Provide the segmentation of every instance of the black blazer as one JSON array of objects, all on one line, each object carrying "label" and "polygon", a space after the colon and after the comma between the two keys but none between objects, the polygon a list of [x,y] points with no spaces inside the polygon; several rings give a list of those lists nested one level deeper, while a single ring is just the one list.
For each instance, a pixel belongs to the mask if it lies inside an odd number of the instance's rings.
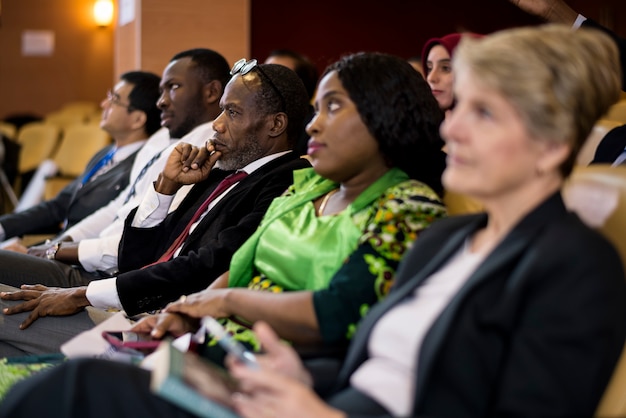
[{"label": "black blazer", "polygon": [[[585,226],[576,215],[566,212],[560,194],[555,194],[523,219],[493,251],[472,275],[426,334],[419,356],[419,369],[416,377],[415,402],[412,416],[445,417],[489,417],[493,416],[548,417],[591,417],[619,357],[626,334],[626,285],[619,256],[605,239]],[[442,219],[422,233],[398,270],[397,283],[387,298],[372,309],[359,326],[338,379],[338,389],[347,386],[349,377],[368,356],[367,344],[372,328],[381,316],[412,293],[425,279],[440,268],[463,244],[467,238],[487,223],[486,214]]]},{"label": "black blazer", "polygon": [[597,148],[593,159],[590,164],[607,163],[612,164],[623,151],[626,147],[626,124],[615,128],[608,132],[600,142]]},{"label": "black blazer", "polygon": [[593,28],[598,29],[604,32],[610,36],[616,43],[618,47],[620,56],[620,62],[622,70],[622,90],[626,92],[626,39],[620,37],[609,29],[590,19],[586,19],[582,24],[582,27]]},{"label": "black blazer", "polygon": [[245,178],[207,214],[186,241],[178,257],[170,261],[141,269],[159,258],[182,231],[197,209],[225,175],[210,175],[207,180],[194,186],[178,208],[155,228],[133,228],[131,224],[135,211],[131,212],[127,218],[119,250],[119,268],[123,273],[117,276],[117,290],[122,304],[126,312],[131,315],[161,308],[182,295],[196,292],[205,288],[222,273],[228,271],[232,255],[256,229],[273,199],[283,193],[293,183],[293,170],[310,167],[308,161],[291,152],[264,165]]},{"label": "black blazer", "polygon": [[22,212],[4,215],[0,217],[0,222],[6,233],[7,238],[26,234],[47,233],[58,233],[64,220],[68,220],[67,228],[72,226],[113,200],[129,183],[130,172],[137,152],[133,153],[108,171],[82,186],[80,179],[94,167],[111,149],[113,145],[104,148],[94,155],[81,176],[66,186],[53,199],[42,202]]}]

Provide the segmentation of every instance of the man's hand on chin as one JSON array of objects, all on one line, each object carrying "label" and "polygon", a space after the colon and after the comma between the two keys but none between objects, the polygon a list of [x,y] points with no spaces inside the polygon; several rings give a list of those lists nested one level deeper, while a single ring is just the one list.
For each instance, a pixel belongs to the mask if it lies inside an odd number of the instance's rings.
[{"label": "man's hand on chin", "polygon": [[20,329],[26,329],[36,320],[41,317],[50,316],[64,316],[73,314],[78,312],[90,304],[86,296],[87,287],[63,288],[51,288],[41,285],[22,285],[19,291],[7,292],[0,292],[0,298],[4,300],[24,300],[25,302],[2,310],[4,314],[9,315],[24,312],[31,312],[29,316],[20,324]]}]

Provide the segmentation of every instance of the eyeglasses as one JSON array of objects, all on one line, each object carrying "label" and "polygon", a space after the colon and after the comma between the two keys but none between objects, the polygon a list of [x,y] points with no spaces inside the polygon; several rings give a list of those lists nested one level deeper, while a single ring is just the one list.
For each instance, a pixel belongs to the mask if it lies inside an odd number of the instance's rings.
[{"label": "eyeglasses", "polygon": [[119,95],[111,90],[108,90],[106,96],[106,100],[111,104],[126,108],[128,111],[132,111],[135,109],[129,103],[128,105],[121,102],[121,99]]},{"label": "eyeglasses", "polygon": [[256,68],[261,75],[267,80],[270,86],[278,96],[281,102],[281,111],[284,112],[286,111],[286,101],[284,97],[280,91],[267,74],[263,71],[261,67],[257,65],[257,59],[252,59],[248,61],[244,58],[242,58],[235,63],[230,71],[230,75],[233,76],[237,74],[245,75],[249,73],[252,69]]}]

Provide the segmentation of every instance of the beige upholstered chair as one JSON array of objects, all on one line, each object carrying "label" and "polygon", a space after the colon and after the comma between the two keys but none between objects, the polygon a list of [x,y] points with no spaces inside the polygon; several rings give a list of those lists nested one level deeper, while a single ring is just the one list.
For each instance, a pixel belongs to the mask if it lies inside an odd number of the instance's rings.
[{"label": "beige upholstered chair", "polygon": [[626,122],[616,121],[618,120],[602,119],[595,124],[593,129],[580,151],[579,151],[576,162],[579,165],[588,165],[593,159],[596,150],[600,142],[609,131],[616,127],[626,124]]},{"label": "beige upholstered chair", "polygon": [[[4,194],[0,194],[0,213],[10,210],[8,203],[13,207],[17,206],[18,198],[12,184],[7,176],[3,165],[5,160],[6,152],[4,144],[0,140],[0,187]],[[15,125],[4,121],[0,121],[0,138],[4,137],[14,141],[18,130]],[[3,199],[6,195],[7,200]]]},{"label": "beige upholstered chair", "polygon": [[13,186],[14,192],[10,197],[15,209],[18,205],[18,198],[23,188],[24,183],[23,179],[25,174],[36,170],[44,160],[48,159],[57,145],[59,136],[59,129],[54,125],[46,124],[38,122],[33,122],[25,125],[20,128],[17,135],[17,142],[21,147],[18,160],[18,174]]},{"label": "beige upholstered chair", "polygon": [[70,126],[84,123],[86,117],[84,113],[80,112],[69,112],[60,111],[47,114],[44,119],[44,123],[53,125],[57,126],[60,131],[64,131],[68,127]]},{"label": "beige upholstered chair", "polygon": [[615,369],[611,380],[596,411],[595,417],[600,418],[622,418],[626,416],[626,348],[622,352],[620,359]]},{"label": "beige upholstered chair", "polygon": [[609,109],[608,113],[603,117],[607,119],[619,121],[626,124],[626,100],[621,100],[615,104]]},{"label": "beige upholstered chair", "polygon": [[82,113],[86,115],[94,111],[99,109],[99,105],[97,102],[89,101],[73,101],[65,103],[61,108],[61,111],[65,113],[70,112]]},{"label": "beige upholstered chair", "polygon": [[620,254],[625,265],[626,271],[626,166],[612,167],[606,163],[589,166],[577,166],[564,187],[564,199],[569,209],[577,213],[585,223],[598,230],[612,242]]},{"label": "beige upholstered chair", "polygon": [[[614,245],[622,257],[622,262],[626,265],[626,166],[613,167],[609,165],[577,166],[564,189],[564,198],[568,207],[575,212],[589,225],[604,234]],[[600,418],[619,417],[626,417],[626,348],[615,370],[612,378],[596,411],[596,416]]]},{"label": "beige upholstered chair", "polygon": [[97,103],[88,101],[77,101],[66,103],[59,111],[51,113],[60,120],[60,122],[66,126],[78,123],[91,123],[94,114],[99,114],[98,120],[99,122],[102,110]]},{"label": "beige upholstered chair", "polygon": [[59,171],[58,175],[47,179],[44,194],[44,199],[52,199],[63,187],[83,173],[88,162],[98,151],[106,146],[111,144],[111,139],[109,135],[97,125],[89,124],[80,124],[67,127],[64,132],[61,139],[60,146],[52,158]]},{"label": "beige upholstered chair", "polygon": [[18,132],[17,141],[21,146],[18,167],[19,173],[24,173],[36,169],[42,161],[50,157],[57,144],[59,136],[59,129],[54,125],[35,122],[23,126]]},{"label": "beige upholstered chair", "polygon": [[2,121],[0,121],[0,133],[8,138],[13,140],[16,138],[17,130],[16,126],[10,123]]},{"label": "beige upholstered chair", "polygon": [[443,201],[448,211],[449,216],[466,214],[479,212],[483,210],[482,204],[467,196],[459,194],[454,192],[446,191],[444,195]]},{"label": "beige upholstered chair", "polygon": [[89,124],[99,125],[102,119],[102,109],[97,109],[87,114],[86,119],[86,123]]},{"label": "beige upholstered chair", "polygon": [[111,144],[111,139],[107,132],[97,126],[80,124],[67,127],[62,136],[59,148],[53,156],[53,160],[57,165],[61,174],[67,176],[77,177],[83,172],[87,164],[95,153],[106,146]]}]

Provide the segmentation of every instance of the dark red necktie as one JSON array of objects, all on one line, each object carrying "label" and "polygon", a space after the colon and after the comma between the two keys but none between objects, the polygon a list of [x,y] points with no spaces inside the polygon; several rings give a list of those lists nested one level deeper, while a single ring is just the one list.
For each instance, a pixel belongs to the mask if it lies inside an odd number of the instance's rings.
[{"label": "dark red necktie", "polygon": [[161,257],[156,261],[144,267],[144,268],[152,265],[171,260],[178,248],[181,247],[190,234],[190,230],[193,224],[195,224],[205,211],[206,212],[211,202],[221,195],[226,190],[231,186],[246,177],[247,173],[243,171],[238,171],[224,178],[196,211],[186,227]]}]

